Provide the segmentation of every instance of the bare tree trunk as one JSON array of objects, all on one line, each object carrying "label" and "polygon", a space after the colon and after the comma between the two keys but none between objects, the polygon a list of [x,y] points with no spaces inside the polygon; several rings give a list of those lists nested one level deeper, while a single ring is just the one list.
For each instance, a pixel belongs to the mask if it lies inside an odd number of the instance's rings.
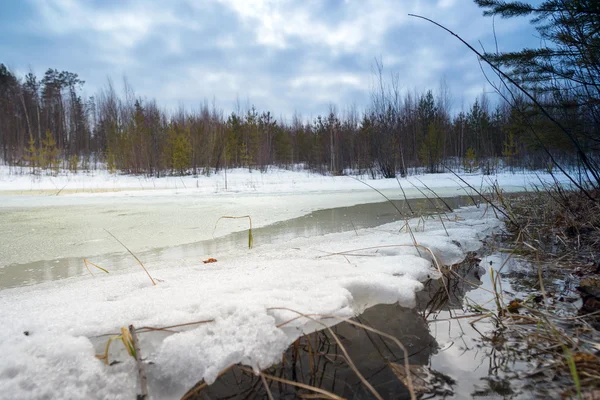
[{"label": "bare tree trunk", "polygon": [[28,131],[28,133],[31,137],[32,134],[30,121],[26,106],[24,97],[23,93],[23,89],[21,87],[20,92],[20,97],[24,111],[24,112],[26,119]]}]

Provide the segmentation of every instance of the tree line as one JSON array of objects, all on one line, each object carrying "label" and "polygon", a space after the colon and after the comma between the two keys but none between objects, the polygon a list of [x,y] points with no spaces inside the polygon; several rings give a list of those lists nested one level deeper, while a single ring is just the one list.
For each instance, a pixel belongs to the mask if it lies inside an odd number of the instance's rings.
[{"label": "tree line", "polygon": [[30,167],[33,172],[64,167],[73,170],[95,168],[99,163],[114,172],[160,176],[167,174],[207,174],[223,168],[241,167],[265,171],[269,166],[290,167],[300,165],[320,173],[342,174],[349,170],[390,178],[416,168],[438,173],[448,167],[491,173],[501,165],[510,168],[551,168],[556,164],[598,170],[598,147],[600,143],[600,37],[600,10],[595,2],[580,0],[545,1],[537,8],[522,2],[475,0],[488,14],[509,17],[534,14],[541,35],[553,44],[545,48],[511,53],[485,55],[492,65],[505,68],[512,80],[501,79],[496,88],[502,100],[492,103],[484,92],[461,111],[453,111],[451,94],[443,80],[437,90],[401,91],[400,75],[384,76],[383,65],[377,61],[369,106],[360,111],[350,105],[341,110],[332,104],[327,113],[307,120],[296,114],[289,120],[276,119],[271,112],[250,107],[225,115],[223,111],[205,102],[195,111],[181,109],[173,112],[164,111],[155,100],[140,99],[125,81],[123,94],[118,94],[111,81],[94,97],[82,98],[83,81],[76,73],[48,69],[41,79],[30,73],[19,77],[0,63],[0,157],[5,163]]},{"label": "tree line", "polygon": [[[74,73],[49,69],[40,81],[31,73],[19,78],[0,63],[0,155],[7,164],[30,166],[34,171],[51,168],[87,169],[101,161],[111,171],[158,176],[168,174],[205,173],[227,167],[242,167],[263,170],[272,165],[284,167],[300,164],[321,173],[342,174],[346,169],[386,177],[406,174],[410,168],[423,167],[429,172],[442,172],[445,165],[462,165],[471,171],[481,167],[489,174],[501,163],[510,167],[546,167],[546,159],[524,121],[523,112],[534,119],[536,111],[532,104],[521,97],[519,111],[504,101],[492,106],[486,94],[482,93],[466,110],[452,114],[449,91],[443,81],[437,91],[400,93],[397,75],[386,81],[379,63],[376,86],[369,107],[360,113],[352,106],[340,112],[334,105],[326,113],[308,121],[295,114],[290,121],[277,120],[272,113],[252,108],[227,114],[206,102],[196,111],[180,110],[171,114],[162,110],[155,101],[138,98],[127,84],[124,95],[118,95],[111,81],[97,96],[84,99],[80,95],[84,82]],[[562,160],[574,159],[574,150],[550,127],[543,130],[552,152]],[[565,123],[585,127],[585,117],[576,105],[571,105]],[[540,115],[538,125],[543,126],[544,120]]]}]

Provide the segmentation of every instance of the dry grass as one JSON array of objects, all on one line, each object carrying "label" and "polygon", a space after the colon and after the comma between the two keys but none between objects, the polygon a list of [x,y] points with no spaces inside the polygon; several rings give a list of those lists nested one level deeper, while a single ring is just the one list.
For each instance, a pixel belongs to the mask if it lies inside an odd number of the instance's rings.
[{"label": "dry grass", "polygon": [[[537,367],[524,378],[542,375],[550,382],[558,382],[562,387],[564,396],[576,396],[582,398],[586,392],[600,385],[600,358],[597,353],[600,348],[598,333],[586,317],[579,315],[565,316],[553,302],[553,294],[548,292],[544,284],[541,265],[552,264],[557,270],[566,267],[587,271],[593,270],[600,254],[600,205],[556,187],[517,196],[505,196],[499,187],[480,197],[491,205],[486,211],[490,210],[506,218],[507,233],[503,235],[502,250],[510,253],[506,261],[512,257],[524,257],[538,269],[534,270],[540,295],[521,299],[513,298],[502,289],[501,268],[489,270],[492,283],[491,302],[484,304],[468,303],[472,313],[451,318],[459,322],[465,320],[474,327],[481,321],[491,321],[495,329],[481,333],[481,340],[496,351],[501,359],[533,362]],[[398,339],[356,321],[331,315],[305,314],[293,310],[285,309],[298,315],[294,319],[280,323],[281,328],[300,318],[322,325],[323,331],[298,339],[290,348],[291,356],[283,355],[282,366],[261,370],[238,365],[230,366],[219,374],[221,378],[234,376],[237,386],[245,379],[250,381],[249,387],[255,395],[262,386],[262,396],[272,399],[293,389],[298,398],[341,399],[335,390],[327,390],[322,386],[325,378],[336,380],[335,376],[327,377],[320,364],[346,364],[373,398],[383,398],[355,364],[344,345],[344,341],[330,327],[332,321],[347,323],[377,335],[398,346],[404,352],[403,365],[383,359],[383,366],[392,370],[398,379],[408,387],[411,398],[415,399],[421,391],[421,381],[428,372],[419,366],[410,365],[407,350]],[[323,256],[363,257],[370,250],[382,247],[414,247],[417,251],[424,250],[430,254],[433,264],[443,275],[438,292],[433,295],[424,313],[425,318],[450,304],[463,300],[453,292],[465,292],[464,285],[478,288],[478,284],[457,273],[457,266],[441,266],[431,249],[417,244],[407,220],[405,226],[414,243],[347,250]],[[209,320],[167,327],[142,327],[136,331],[142,333],[157,331],[176,332],[175,328],[184,328],[189,325],[213,322]],[[183,397],[187,400],[201,398],[208,385],[201,381]],[[420,216],[417,228],[424,229],[427,218],[439,218],[445,230],[444,218],[450,220],[448,216],[440,214],[435,217]],[[250,224],[248,246],[253,247],[251,216],[225,216],[218,219],[215,228],[221,219],[248,218]],[[308,376],[297,376],[295,364],[306,360]],[[122,339],[127,348],[127,341],[124,334],[108,340],[104,361],[108,363],[108,347],[113,339]],[[464,264],[478,265],[479,260],[471,253]],[[285,376],[285,368],[291,361],[294,365],[292,376]],[[332,345],[337,351],[332,353],[328,350]],[[284,310],[278,307],[269,310]]]},{"label": "dry grass", "polygon": [[86,259],[84,259],[84,264],[90,275],[94,276],[94,275],[89,267],[89,265],[90,265],[108,274],[110,272],[105,269],[93,263]]},{"label": "dry grass", "polygon": [[[507,197],[501,197],[503,208],[512,216],[507,222],[507,228],[510,233],[515,244],[514,249],[518,252],[532,256],[541,261],[558,261],[564,266],[567,262],[571,265],[584,266],[593,261],[597,261],[600,250],[600,203],[591,201],[575,192],[567,192],[557,186],[552,186],[543,191],[532,192],[515,198]],[[600,192],[594,190],[591,195],[600,197]]]},{"label": "dry grass", "polygon": [[[600,335],[595,325],[600,319],[600,309],[587,315],[581,311],[577,314],[571,306],[570,315],[562,305],[564,295],[576,301],[577,293],[565,294],[550,288],[547,276],[552,275],[555,281],[570,279],[579,281],[582,277],[597,282],[600,253],[600,205],[576,192],[569,192],[557,186],[548,186],[543,189],[515,196],[507,196],[497,187],[483,198],[504,215],[507,231],[493,246],[501,246],[495,250],[508,254],[505,263],[512,258],[518,258],[531,266],[530,277],[531,286],[524,284],[522,289],[531,293],[526,299],[519,299],[503,290],[501,275],[504,265],[489,271],[492,284],[491,302],[484,304],[468,304],[474,314],[466,316],[473,327],[481,321],[491,322],[494,329],[482,333],[482,342],[492,347],[505,366],[520,360],[536,365],[535,369],[521,378],[536,381],[536,389],[552,396],[552,390],[562,392],[562,396],[582,398],[600,385]],[[479,286],[450,269],[446,274],[451,291],[454,284]],[[444,306],[448,298],[447,290],[441,290],[431,298],[430,311]],[[592,196],[600,196],[597,192],[591,191]]]},{"label": "dry grass", "polygon": [[244,216],[222,216],[216,221],[213,232],[213,239],[218,223],[223,219],[245,219],[247,218],[249,222],[248,239],[248,248],[252,250],[253,244],[252,222],[251,216],[250,218],[249,214]]},{"label": "dry grass", "polygon": [[156,283],[140,259],[122,242],[114,235],[110,232],[108,230],[104,229],[107,233],[111,236],[120,244],[132,255],[142,268],[145,272],[155,287]]}]

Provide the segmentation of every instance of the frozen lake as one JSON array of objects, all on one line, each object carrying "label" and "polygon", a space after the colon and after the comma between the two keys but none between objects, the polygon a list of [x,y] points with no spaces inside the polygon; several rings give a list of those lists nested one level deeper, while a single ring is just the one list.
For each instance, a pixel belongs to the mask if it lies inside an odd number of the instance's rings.
[{"label": "frozen lake", "polygon": [[[222,220],[214,227],[219,217],[225,215],[251,215],[253,222],[254,244],[279,243],[299,237],[309,237],[364,228],[370,228],[401,219],[397,210],[374,191],[361,192],[324,193],[309,195],[230,196],[218,199],[214,196],[149,197],[85,198],[27,197],[24,207],[15,206],[25,199],[18,196],[4,196],[5,206],[0,208],[0,282],[0,288],[15,287],[88,274],[83,262],[84,258],[112,272],[139,267],[131,256],[105,229],[111,232],[133,251],[152,270],[186,264],[194,264],[210,257],[218,258],[246,248],[248,220]],[[403,200],[394,200],[398,208],[408,216],[411,208],[416,213],[445,210],[444,204],[436,198],[433,203],[426,199],[411,199],[410,206]],[[471,204],[471,199],[465,195],[444,199],[452,208]],[[387,196],[394,199],[399,195],[388,190]]]},{"label": "frozen lake", "polygon": [[[304,172],[275,170],[262,174],[239,170],[228,171],[226,190],[223,171],[209,176],[164,177],[159,179],[122,175],[112,175],[102,171],[74,174],[62,173],[57,176],[32,176],[22,171],[0,166],[0,289],[85,274],[84,257],[112,271],[126,269],[136,262],[107,231],[115,236],[153,268],[162,268],[186,261],[196,264],[201,258],[218,257],[242,246],[243,240],[229,234],[247,229],[247,220],[223,220],[214,228],[219,217],[250,215],[255,230],[255,245],[302,236],[311,236],[377,225],[392,221],[398,214],[389,204],[375,204],[384,201],[381,195],[358,180],[345,176],[325,176]],[[432,207],[424,195],[433,196],[429,188],[442,198],[453,198],[466,194],[466,183],[485,192],[495,181],[507,192],[521,191],[530,184],[539,184],[540,174],[503,174],[488,177],[467,173],[459,179],[451,174],[425,175],[399,179],[366,179],[367,183],[392,200],[418,199],[415,209]],[[332,211],[309,215],[318,209]],[[349,210],[345,207],[373,204]],[[308,219],[295,220],[306,215]]]},{"label": "frozen lake", "polygon": [[[158,188],[133,190],[129,183],[100,176],[60,176],[50,181],[11,176],[0,190],[0,318],[7,328],[0,332],[0,348],[5,358],[0,370],[0,387],[33,399],[50,390],[59,397],[132,398],[135,391],[135,362],[121,356],[122,346],[115,345],[108,357],[120,364],[106,366],[93,357],[105,348],[105,338],[124,326],[153,327],[186,326],[179,332],[168,335],[144,334],[140,340],[155,398],[178,398],[201,378],[211,384],[222,369],[237,362],[262,369],[279,362],[284,351],[300,336],[335,322],[328,315],[350,318],[379,303],[414,307],[415,297],[427,281],[440,276],[436,266],[459,263],[468,252],[480,248],[482,239],[500,225],[493,212],[470,206],[442,216],[418,218],[434,208],[424,197],[427,185],[454,207],[470,204],[463,188],[447,175],[425,176],[401,180],[371,180],[367,181],[394,201],[408,217],[411,209],[401,200],[407,197],[414,213],[408,224],[379,193],[348,177],[324,177],[288,172],[259,175],[241,171],[230,178],[228,190],[215,189],[218,177],[143,182]],[[255,248],[247,249],[247,220],[223,220],[214,228],[220,216],[252,216]],[[527,176],[502,176],[504,191],[523,191]],[[131,256],[107,231],[114,235],[142,259],[154,279],[150,281]],[[94,277],[89,276],[83,264],[84,258],[110,271],[108,275],[93,269]],[[479,190],[489,189],[490,178],[465,176]],[[292,310],[320,317],[320,321],[295,318]],[[218,263],[202,264],[209,256],[218,259]],[[69,375],[62,372],[66,362],[69,366]],[[169,186],[180,181],[184,189]],[[24,390],[25,382],[36,382]],[[46,188],[49,183],[59,189]]]}]

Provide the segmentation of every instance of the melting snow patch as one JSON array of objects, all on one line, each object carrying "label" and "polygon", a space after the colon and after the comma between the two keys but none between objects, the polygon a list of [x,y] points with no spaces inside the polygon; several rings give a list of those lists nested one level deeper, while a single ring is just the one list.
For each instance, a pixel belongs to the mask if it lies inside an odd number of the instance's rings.
[{"label": "melting snow patch", "polygon": [[[159,269],[156,274],[162,281],[154,287],[141,270],[77,278],[0,291],[0,320],[3,325],[0,335],[0,399],[80,398],[134,398],[137,390],[138,380],[134,361],[122,349],[122,343],[114,341],[110,359],[122,361],[117,365],[107,366],[94,355],[103,351],[109,336],[102,335],[119,332],[120,327],[127,325],[161,327],[206,320],[213,322],[179,328],[177,333],[154,332],[140,333],[141,352],[146,363],[151,398],[177,398],[202,378],[210,384],[223,369],[234,363],[241,363],[256,369],[262,369],[280,361],[285,348],[303,334],[334,324],[336,320],[323,315],[351,317],[378,303],[397,303],[409,307],[415,303],[415,292],[423,288],[422,282],[438,276],[432,257],[444,264],[460,262],[467,251],[478,249],[481,239],[499,225],[499,221],[473,207],[459,211],[444,222],[429,220],[424,232],[416,220],[409,222],[419,249],[413,246],[413,237],[403,229],[404,222],[392,223],[373,230],[368,229],[309,238],[298,238],[284,244],[262,245],[252,250],[240,249],[231,254],[214,254],[219,262]],[[313,315],[316,321],[298,317],[296,312]]]}]

